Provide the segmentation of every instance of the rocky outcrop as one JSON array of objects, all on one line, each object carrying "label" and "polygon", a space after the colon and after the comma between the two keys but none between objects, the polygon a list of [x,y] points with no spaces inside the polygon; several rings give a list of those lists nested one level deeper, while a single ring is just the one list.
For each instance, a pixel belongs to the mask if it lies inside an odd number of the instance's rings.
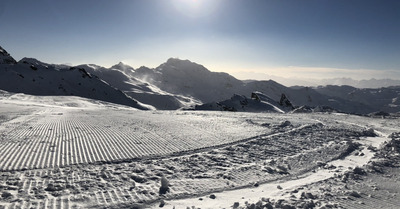
[{"label": "rocky outcrop", "polygon": [[16,64],[16,60],[12,57],[10,55],[7,51],[0,46],[0,64]]},{"label": "rocky outcrop", "polygon": [[290,101],[286,96],[286,95],[282,93],[281,98],[279,103],[282,107],[294,109],[294,107]]}]

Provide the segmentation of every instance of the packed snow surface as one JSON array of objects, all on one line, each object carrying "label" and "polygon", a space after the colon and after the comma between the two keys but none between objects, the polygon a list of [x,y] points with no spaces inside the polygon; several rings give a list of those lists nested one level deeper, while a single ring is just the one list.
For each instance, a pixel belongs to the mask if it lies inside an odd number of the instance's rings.
[{"label": "packed snow surface", "polygon": [[36,96],[0,91],[0,191],[1,195],[0,204],[10,208],[71,208],[88,207],[129,208],[136,204],[152,207],[179,208],[194,207],[207,208],[230,207],[236,203],[243,207],[246,202],[256,202],[263,198],[280,199],[291,199],[287,192],[331,179],[335,175],[345,175],[348,170],[369,163],[376,151],[392,132],[398,132],[399,119],[370,118],[344,114],[329,113],[319,114],[243,113],[199,111],[140,111],[134,108],[75,96]]}]

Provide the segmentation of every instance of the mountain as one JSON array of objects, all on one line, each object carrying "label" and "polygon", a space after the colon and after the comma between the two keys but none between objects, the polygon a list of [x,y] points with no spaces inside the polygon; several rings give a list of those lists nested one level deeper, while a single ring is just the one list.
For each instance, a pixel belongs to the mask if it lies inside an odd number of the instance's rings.
[{"label": "mountain", "polygon": [[272,99],[279,102],[283,93],[291,102],[295,106],[309,106],[313,107],[320,106],[328,106],[338,110],[342,112],[364,114],[372,112],[375,110],[374,108],[356,101],[348,101],[344,99],[322,94],[318,92],[312,88],[306,87],[293,88],[289,88],[271,80],[267,81],[256,81],[247,83],[240,93],[245,95],[255,91],[259,91],[268,96]]},{"label": "mountain", "polygon": [[[212,72],[203,66],[194,62],[172,58],[155,68],[142,67],[135,69],[121,62],[109,68],[102,67],[97,65],[87,64],[72,67],[64,65],[57,65],[44,63],[32,58],[25,58],[17,62],[2,48],[0,48],[0,89],[12,92],[17,92],[36,95],[73,95],[131,106],[140,109],[154,109],[165,110],[188,109],[201,106],[201,104],[222,104],[227,107],[231,106],[237,108],[245,101],[249,102],[243,111],[267,111],[279,109],[289,113],[293,108],[304,107],[297,111],[308,111],[311,107],[315,111],[328,111],[332,110],[340,112],[363,114],[381,111],[400,112],[399,87],[388,87],[376,89],[360,89],[349,86],[304,87],[300,86],[288,87],[271,80],[257,81],[241,81],[226,73]],[[241,95],[253,95],[255,92],[259,101]],[[280,107],[285,103],[287,107]]]},{"label": "mountain", "polygon": [[211,72],[203,66],[188,60],[181,60],[172,58],[167,61],[156,68],[152,69],[144,67],[137,69],[133,72],[133,76],[152,85],[157,87],[161,90],[176,95],[180,95],[199,100],[202,103],[208,103],[219,102],[231,99],[232,95],[250,95],[254,92],[261,92],[270,98],[275,101],[279,101],[284,93],[295,106],[301,106],[305,105],[314,107],[319,106],[329,106],[344,112],[365,114],[376,110],[371,106],[354,101],[350,101],[340,98],[334,98],[328,95],[324,95],[311,88],[305,87],[293,88],[289,88],[271,80],[265,81],[241,81],[228,74],[224,73]]},{"label": "mountain", "polygon": [[357,88],[380,88],[394,86],[400,86],[400,80],[386,79],[382,79],[356,80],[349,78],[334,78],[332,79],[325,79],[318,81],[319,85],[335,85],[342,86],[340,85],[351,86]]},{"label": "mountain", "polygon": [[182,60],[171,58],[166,62],[154,69],[142,68],[135,71],[134,76],[160,88],[163,91],[196,99],[203,103],[217,101],[228,98],[238,91],[239,88],[243,86],[243,82],[226,73],[211,72],[203,66],[187,60]]},{"label": "mountain", "polygon": [[60,69],[55,65],[51,65],[44,63],[32,58],[24,58],[18,62],[13,62],[14,59],[10,56],[3,50],[2,64],[0,64],[0,89],[5,90],[10,92],[21,93],[36,95],[64,95],[62,96],[71,95],[100,100],[133,107],[143,110],[151,108],[147,105],[142,104],[131,98],[119,90],[114,88],[86,71],[85,69],[72,67],[70,68],[61,67]]},{"label": "mountain", "polygon": [[[170,93],[162,90],[158,87],[140,79],[135,77],[136,70],[131,67],[121,62],[109,68],[105,68],[100,66],[92,65],[80,65],[75,68],[81,68],[90,73],[96,76],[104,81],[110,85],[120,90],[129,96],[137,100],[142,103],[150,105],[160,110],[174,110],[190,106],[193,106],[200,103],[200,102],[192,98],[183,96],[182,95]],[[144,66],[136,71],[144,71],[147,69]]]},{"label": "mountain", "polygon": [[350,78],[335,78],[323,79],[291,77],[283,77],[265,74],[266,73],[246,72],[236,72],[232,75],[242,78],[247,80],[245,81],[256,81],[251,78],[257,78],[257,80],[267,80],[271,79],[279,83],[289,87],[298,86],[302,86],[313,87],[329,85],[345,85],[354,87],[359,88],[378,88],[394,86],[400,86],[400,80],[392,79],[369,79],[357,80]]},{"label": "mountain", "polygon": [[396,86],[383,88],[371,89],[366,88],[364,89],[360,89],[348,86],[338,86],[330,85],[326,86],[321,86],[314,89],[321,94],[343,99],[347,101],[354,102],[359,102],[363,104],[367,104],[372,107],[375,107],[375,111],[383,111],[392,113],[396,112],[400,112],[400,86]]}]

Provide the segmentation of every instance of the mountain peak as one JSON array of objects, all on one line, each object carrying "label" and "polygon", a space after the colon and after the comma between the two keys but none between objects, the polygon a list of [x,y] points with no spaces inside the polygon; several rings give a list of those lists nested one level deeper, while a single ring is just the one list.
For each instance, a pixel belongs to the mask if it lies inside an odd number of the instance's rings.
[{"label": "mountain peak", "polygon": [[121,61],[117,64],[113,66],[130,66],[126,64]]},{"label": "mountain peak", "polygon": [[129,69],[132,70],[133,70],[133,67],[130,66],[126,64],[121,61],[122,62],[120,62],[117,64],[112,66],[111,68],[114,69],[124,70],[124,71]]},{"label": "mountain peak", "polygon": [[158,67],[155,69],[160,70],[170,70],[175,71],[177,70],[183,72],[189,71],[194,72],[192,71],[201,72],[210,72],[209,70],[202,65],[196,63],[189,60],[182,60],[178,58],[169,58],[166,62],[162,64]]},{"label": "mountain peak", "polygon": [[188,60],[182,60],[178,58],[172,58],[172,57],[168,59],[166,63],[174,63],[179,62],[188,61],[191,62]]},{"label": "mountain peak", "polygon": [[16,64],[16,60],[12,57],[10,55],[7,51],[0,46],[0,64]]},{"label": "mountain peak", "polygon": [[194,65],[203,66],[201,65],[196,63],[186,59],[187,60],[183,60],[178,58],[169,58],[166,63],[163,64],[171,65],[175,66],[176,65],[182,66],[183,65]]}]

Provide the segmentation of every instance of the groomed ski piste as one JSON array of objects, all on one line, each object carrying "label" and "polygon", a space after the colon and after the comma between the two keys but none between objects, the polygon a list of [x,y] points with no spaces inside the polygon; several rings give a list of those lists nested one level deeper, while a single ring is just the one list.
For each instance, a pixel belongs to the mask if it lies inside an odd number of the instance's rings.
[{"label": "groomed ski piste", "polygon": [[[400,147],[398,142],[400,122],[399,118],[372,118],[345,114],[325,113],[294,114],[193,111],[143,111],[120,105],[72,96],[35,96],[0,92],[0,205],[4,208],[205,208],[320,208],[324,207],[343,208],[400,208],[398,160]],[[160,192],[161,179],[167,180],[167,192]]]}]

